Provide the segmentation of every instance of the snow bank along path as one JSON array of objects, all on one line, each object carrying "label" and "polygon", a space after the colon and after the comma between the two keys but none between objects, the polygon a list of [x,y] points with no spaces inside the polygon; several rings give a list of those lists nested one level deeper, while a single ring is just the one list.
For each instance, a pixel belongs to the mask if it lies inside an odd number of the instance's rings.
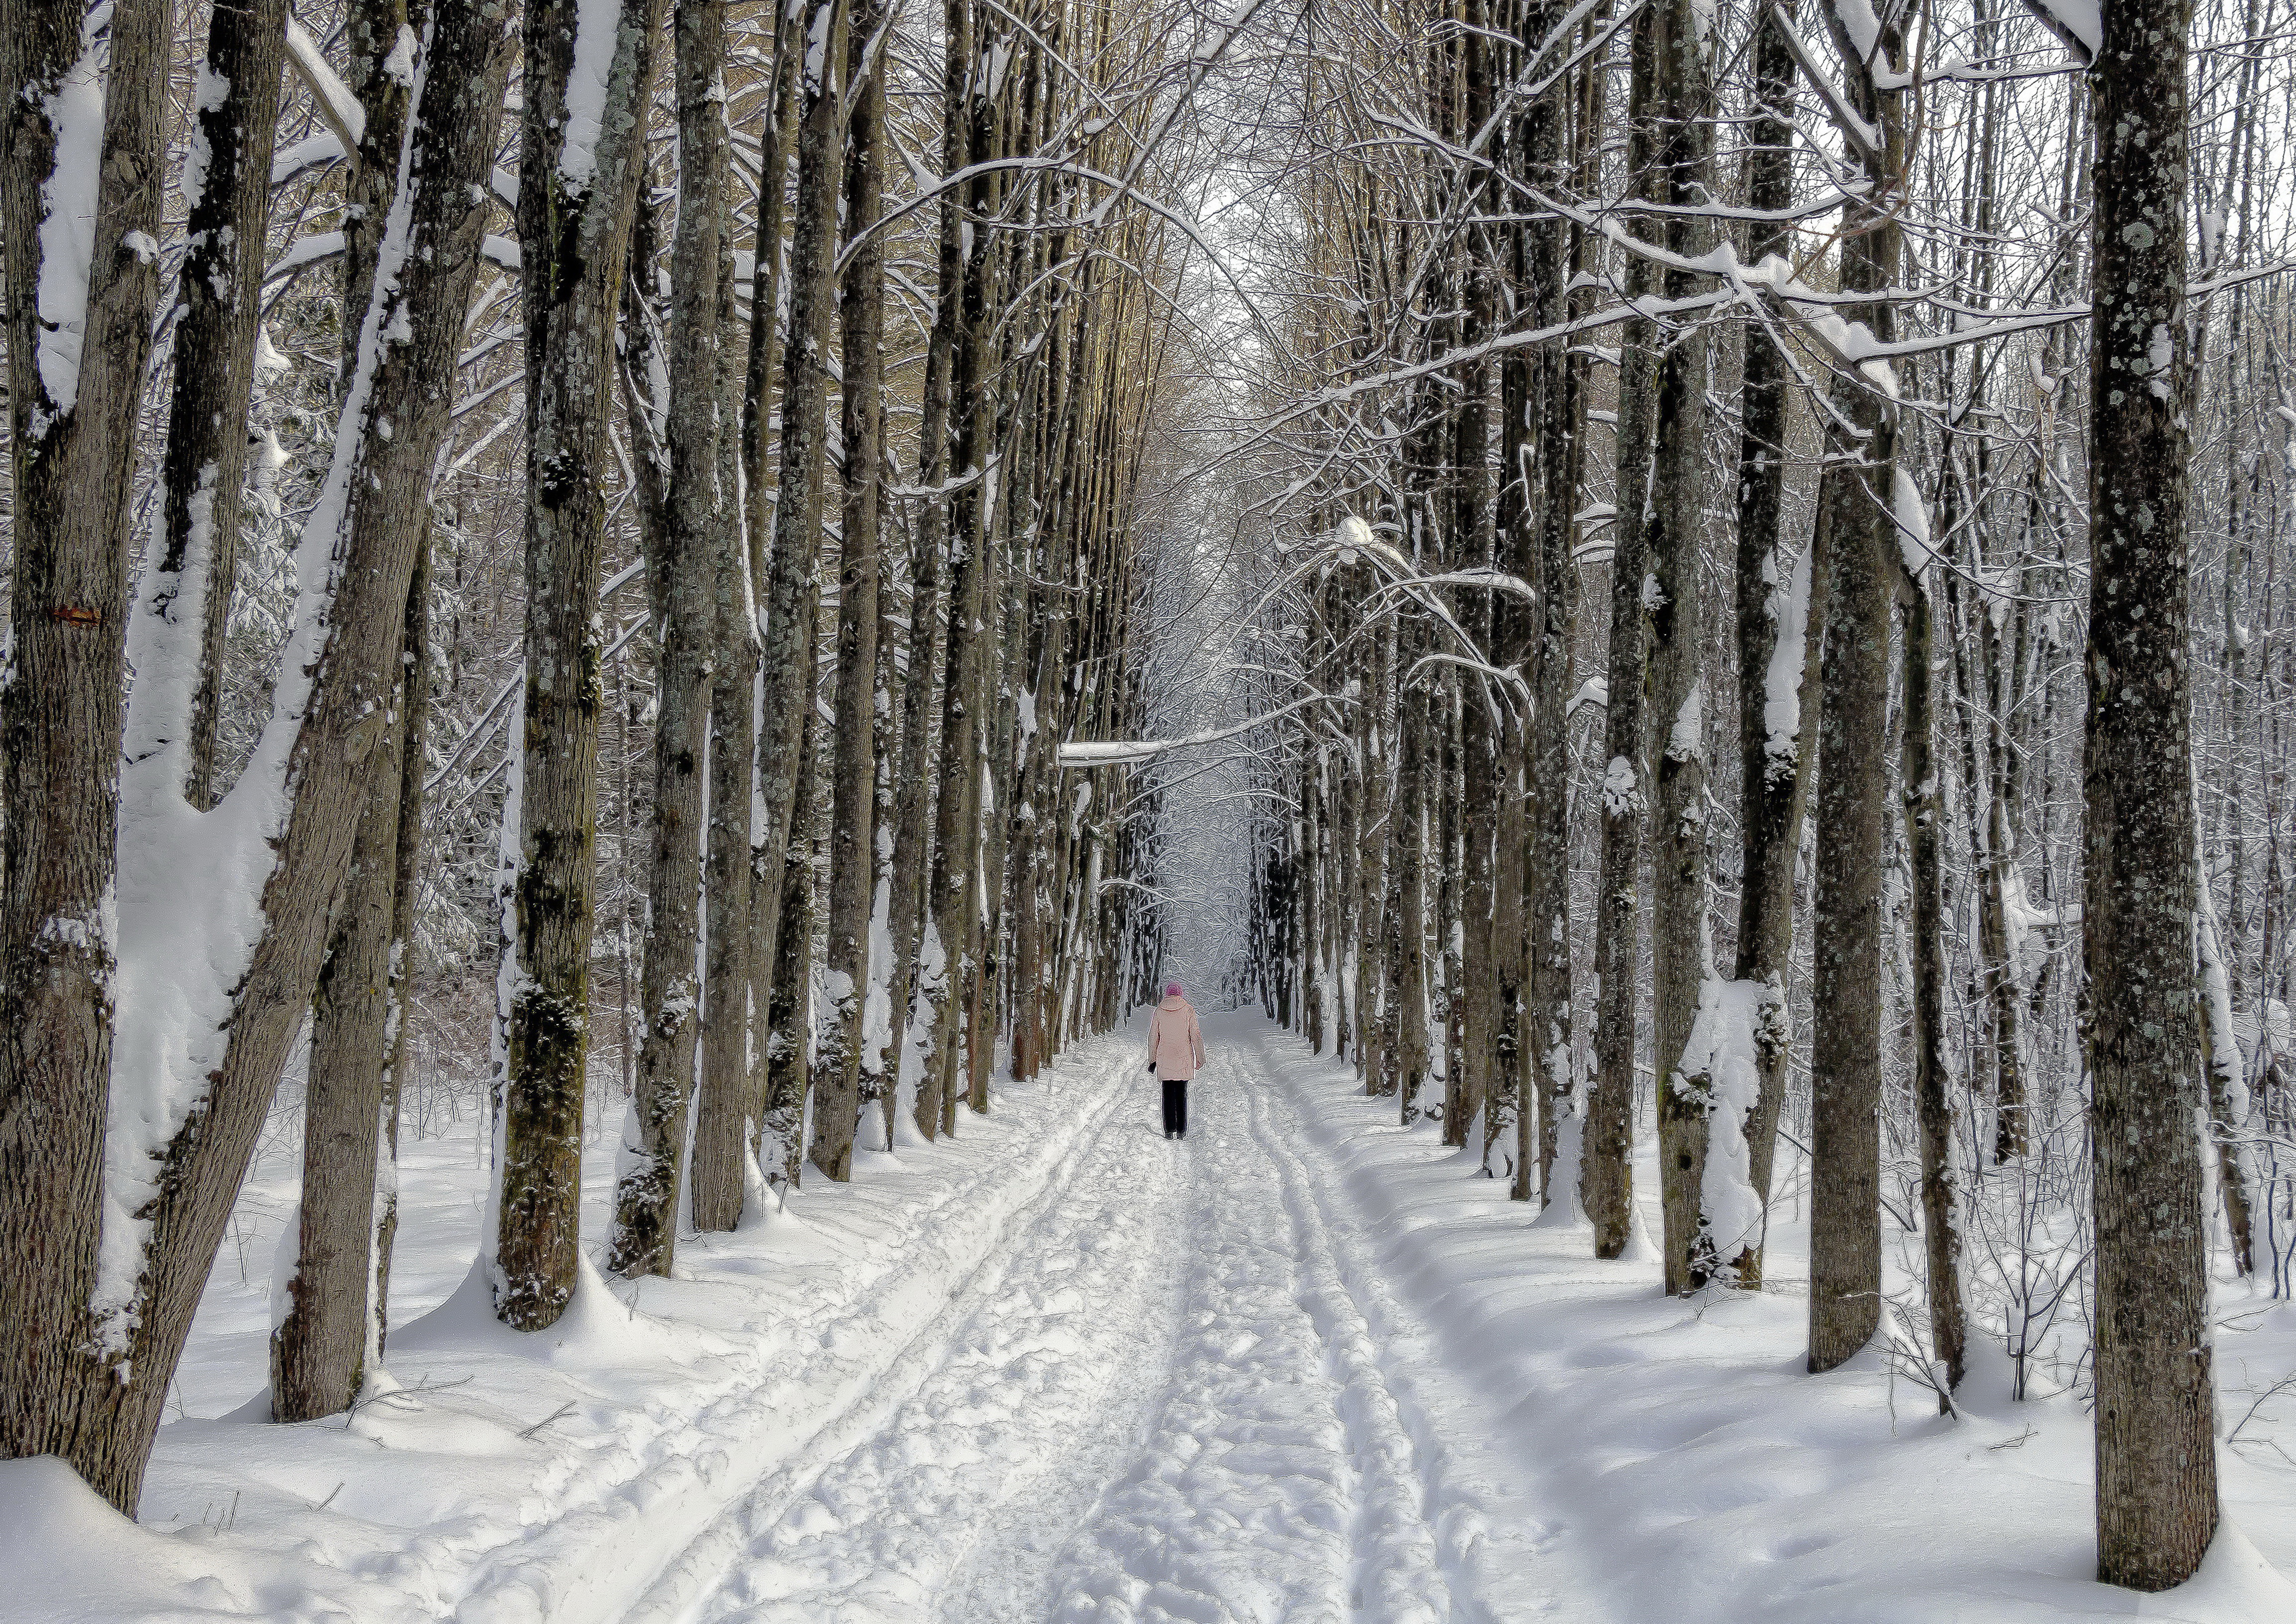
[{"label": "snow bank along path", "polygon": [[[1594,1262],[1583,1226],[1513,1203],[1464,1158],[1254,1015],[1211,1016],[1185,1143],[1163,1141],[1134,1031],[1086,1045],[946,1144],[864,1161],[855,1186],[803,1191],[789,1213],[681,1254],[679,1279],[590,1291],[559,1335],[517,1338],[461,1293],[393,1338],[391,1368],[417,1395],[309,1428],[229,1419],[168,1427],[146,1502],[144,1529],[114,1519],[51,1462],[0,1465],[0,1521],[25,1549],[88,1554],[18,1574],[0,1600],[0,1619],[262,1618],[797,1624],[1333,1624],[1532,1620],[2027,1624],[2136,1616],[2232,1624],[2296,1620],[2296,1593],[2264,1561],[2296,1567],[2296,1474],[2226,1452],[2228,1532],[2194,1585],[2146,1599],[2091,1582],[2087,1424],[2070,1399],[2009,1405],[1997,1371],[1974,1374],[1966,1418],[1947,1423],[1875,1357],[1820,1379],[1802,1374],[1802,1237],[1788,1214],[1772,1230],[1770,1293],[1684,1303],[1660,1295],[1654,1261]],[[2247,1315],[2240,1354],[2274,1379],[2296,1360],[2296,1323],[2284,1305]]]}]

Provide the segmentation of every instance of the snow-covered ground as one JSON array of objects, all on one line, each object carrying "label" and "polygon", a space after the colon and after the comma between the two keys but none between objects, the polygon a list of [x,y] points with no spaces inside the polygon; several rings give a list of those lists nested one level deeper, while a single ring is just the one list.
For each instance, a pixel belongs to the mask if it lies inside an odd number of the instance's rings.
[{"label": "snow-covered ground", "polygon": [[[964,1118],[957,1142],[863,1160],[851,1187],[806,1188],[781,1216],[680,1256],[679,1277],[628,1292],[592,1277],[561,1331],[530,1339],[498,1330],[462,1285],[481,1182],[466,1140],[411,1153],[398,1274],[390,1370],[414,1396],[311,1427],[187,1418],[164,1429],[137,1528],[109,1515],[53,1463],[0,1465],[0,1524],[17,1550],[74,1555],[11,1564],[0,1620],[133,1619],[922,1621],[942,1624],[1418,1620],[2030,1621],[2136,1616],[2251,1624],[2296,1620],[2296,1469],[2267,1448],[2224,1450],[2231,1533],[2194,1586],[2147,1599],[2090,1582],[2088,1427],[2070,1399],[2010,1404],[2001,1373],[1980,1366],[1958,1422],[1874,1357],[1822,1379],[1804,1375],[1801,1239],[1790,1218],[1773,1231],[1770,1293],[1684,1304],[1660,1297],[1653,1261],[1591,1262],[1584,1227],[1541,1221],[1329,1063],[1252,1015],[1211,1016],[1186,1141],[1165,1142],[1133,1034],[1085,1045],[1035,1087],[1003,1087],[989,1119]],[[187,1415],[222,1415],[262,1389],[264,1292],[227,1249],[183,1373]],[[2296,1366],[2296,1308],[2226,1300],[2218,1357],[2227,1384],[2263,1391]],[[250,1230],[283,1193],[252,1188]],[[603,1155],[587,1217],[603,1224]]]}]

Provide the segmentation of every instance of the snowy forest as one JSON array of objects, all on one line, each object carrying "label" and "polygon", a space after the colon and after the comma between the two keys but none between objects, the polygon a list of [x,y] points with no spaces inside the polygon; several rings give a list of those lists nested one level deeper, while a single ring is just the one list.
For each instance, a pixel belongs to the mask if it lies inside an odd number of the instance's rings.
[{"label": "snowy forest", "polygon": [[2296,1619],[2296,8],[2249,0],[0,0],[0,1620],[1526,1621]]}]

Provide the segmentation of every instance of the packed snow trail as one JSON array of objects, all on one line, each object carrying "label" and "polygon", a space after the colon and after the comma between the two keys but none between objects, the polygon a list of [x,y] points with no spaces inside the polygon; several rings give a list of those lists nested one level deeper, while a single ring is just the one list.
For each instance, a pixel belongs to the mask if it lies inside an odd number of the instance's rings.
[{"label": "packed snow trail", "polygon": [[[1164,1141],[1138,1021],[1076,1049],[947,1141],[864,1156],[853,1185],[810,1184],[732,1234],[687,1242],[675,1279],[592,1284],[549,1335],[506,1332],[470,1283],[469,1220],[486,1187],[467,1148],[432,1139],[413,1147],[396,1274],[414,1316],[392,1334],[390,1367],[408,1395],[331,1423],[274,1427],[257,1406],[214,1415],[259,1380],[266,1333],[261,1288],[216,1282],[183,1376],[201,1413],[163,1429],[137,1525],[126,1522],[54,1462],[0,1463],[0,1526],[55,1559],[20,1569],[0,1595],[0,1624],[256,1617],[289,1624],[1650,1624],[1679,1618],[1711,1624],[2052,1624],[2130,1616],[2130,1595],[2095,1583],[2087,1421],[2076,1393],[2012,1403],[1999,1360],[1973,1366],[1956,1421],[1942,1420],[1881,1349],[1822,1378],[1805,1374],[1807,1221],[1791,1180],[1771,1215],[1768,1291],[1667,1299],[1652,1256],[1595,1261],[1582,1219],[1508,1200],[1505,1186],[1292,1035],[1245,1013],[1210,1016],[1186,1141]],[[2295,1615],[2296,1520],[2296,1473],[2226,1449],[2227,1521],[2199,1579],[2135,1610],[2190,1624],[2284,1624]],[[2226,1320],[2224,1366],[2267,1398],[2296,1367],[2296,1308],[2256,1299]],[[597,1145],[586,1183],[601,1230],[612,1196],[611,1146]]]},{"label": "packed snow trail", "polygon": [[952,1300],[931,1367],[916,1373],[870,1435],[804,1480],[784,1471],[771,1477],[714,1530],[715,1585],[692,1596],[693,1562],[636,1616],[699,1620],[918,1620],[1131,1624],[1384,1620],[1411,1624],[1487,1616],[1480,1608],[1456,1608],[1407,1433],[1299,1169],[1280,1144],[1269,1082],[1242,1021],[1214,1022],[1213,1053],[1193,1088],[1190,1136],[1167,1142],[1156,1122],[1155,1085],[1142,1072],[1004,1257]]}]

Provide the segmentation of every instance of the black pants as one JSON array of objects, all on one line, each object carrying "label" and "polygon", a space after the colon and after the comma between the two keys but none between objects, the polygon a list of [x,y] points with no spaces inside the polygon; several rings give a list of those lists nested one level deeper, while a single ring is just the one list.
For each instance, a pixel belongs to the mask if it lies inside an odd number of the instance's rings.
[{"label": "black pants", "polygon": [[1162,1083],[1162,1104],[1164,1129],[1167,1135],[1178,1134],[1185,1135],[1187,1124],[1187,1079],[1164,1079]]}]

